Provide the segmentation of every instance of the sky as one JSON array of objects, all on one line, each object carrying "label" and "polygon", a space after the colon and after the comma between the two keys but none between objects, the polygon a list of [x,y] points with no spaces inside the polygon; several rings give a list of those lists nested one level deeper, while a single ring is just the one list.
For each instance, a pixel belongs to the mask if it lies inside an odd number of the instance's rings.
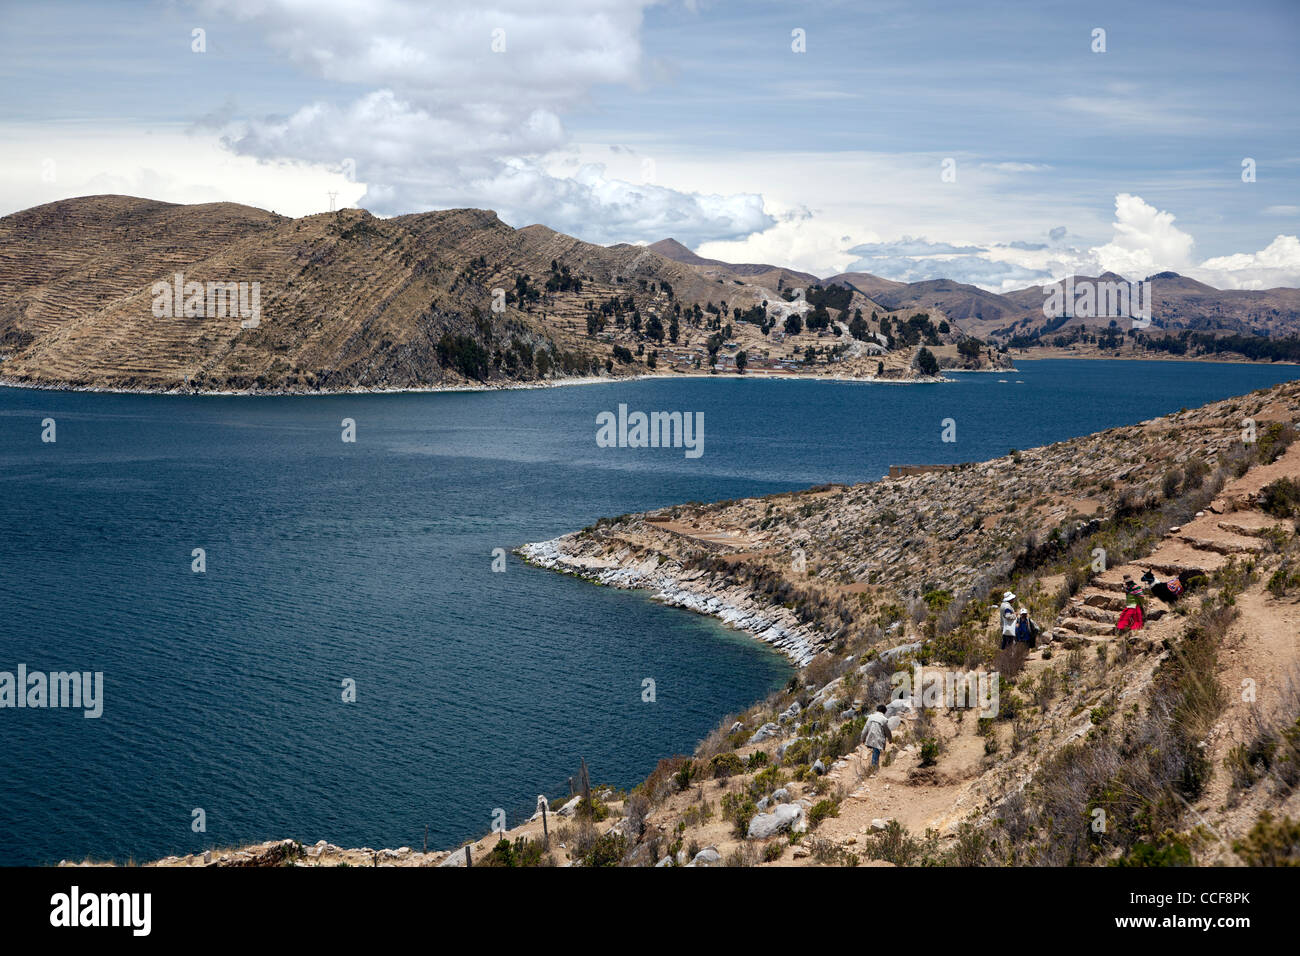
[{"label": "sky", "polygon": [[233,0],[4,3],[0,11],[0,215],[79,194],[121,193],[175,202],[235,201],[297,216],[357,205],[383,216],[462,206],[489,208],[514,227],[539,222],[594,243],[649,242],[672,236],[710,258],[789,265],[822,276],[855,270],[904,281],[944,277],[1003,292],[1075,274],[1115,271],[1133,280],[1170,269],[1226,289],[1300,285],[1300,0],[1220,2],[897,2],[654,0]]}]

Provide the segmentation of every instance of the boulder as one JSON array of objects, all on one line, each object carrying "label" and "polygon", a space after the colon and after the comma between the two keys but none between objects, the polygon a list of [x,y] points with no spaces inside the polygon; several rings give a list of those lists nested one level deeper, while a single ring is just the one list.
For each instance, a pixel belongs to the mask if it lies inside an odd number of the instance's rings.
[{"label": "boulder", "polygon": [[777,754],[778,760],[783,760],[786,752],[792,746],[800,741],[807,739],[802,737],[798,737],[785,741],[778,745],[777,750]]},{"label": "boulder", "polygon": [[753,734],[749,740],[749,744],[759,743],[777,736],[780,734],[780,727],[775,723],[769,722],[764,724]]},{"label": "boulder", "polygon": [[804,817],[803,809],[796,804],[781,804],[771,813],[760,813],[751,818],[747,833],[748,839],[765,839],[790,830]]},{"label": "boulder", "polygon": [[718,865],[721,861],[721,855],[715,847],[709,846],[699,851],[687,866],[693,867]]},{"label": "boulder", "polygon": [[910,712],[914,710],[913,701],[909,698],[897,698],[889,701],[886,706],[886,717],[892,717]]}]

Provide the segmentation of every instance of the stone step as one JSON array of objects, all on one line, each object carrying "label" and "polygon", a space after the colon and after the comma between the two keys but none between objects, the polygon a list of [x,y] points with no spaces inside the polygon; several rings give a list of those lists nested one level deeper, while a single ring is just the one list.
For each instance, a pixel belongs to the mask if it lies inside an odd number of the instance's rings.
[{"label": "stone step", "polygon": [[1115,631],[1113,622],[1104,624],[1096,621],[1074,617],[1067,617],[1060,622],[1060,626],[1064,627],[1080,635],[1113,636]]},{"label": "stone step", "polygon": [[1122,611],[1125,606],[1125,600],[1122,592],[1102,591],[1097,591],[1090,593],[1084,592],[1083,605],[1095,610],[1106,610],[1117,614]]},{"label": "stone step", "polygon": [[1209,538],[1180,534],[1177,538],[1198,550],[1224,555],[1243,554],[1258,554],[1267,548],[1267,541],[1261,537],[1229,533],[1215,538]]},{"label": "stone step", "polygon": [[1236,535],[1250,537],[1265,537],[1269,530],[1276,527],[1286,527],[1283,521],[1257,512],[1235,512],[1216,523],[1219,529]]},{"label": "stone step", "polygon": [[1105,595],[1096,595],[1086,599],[1081,603],[1070,607],[1071,615],[1094,621],[1106,623],[1113,622],[1117,614],[1123,610],[1124,603],[1122,599]]},{"label": "stone step", "polygon": [[1113,639],[1113,634],[1107,635],[1085,634],[1076,632],[1065,627],[1059,625],[1053,629],[1053,642],[1066,642],[1073,640],[1090,644],[1103,643]]}]

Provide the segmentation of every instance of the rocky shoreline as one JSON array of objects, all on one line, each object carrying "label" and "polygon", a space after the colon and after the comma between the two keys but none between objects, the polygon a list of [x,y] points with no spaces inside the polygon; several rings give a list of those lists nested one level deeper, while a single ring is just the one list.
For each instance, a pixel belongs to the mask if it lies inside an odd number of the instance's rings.
[{"label": "rocky shoreline", "polygon": [[716,588],[707,572],[683,568],[680,564],[665,562],[653,557],[625,564],[615,563],[594,554],[584,555],[577,535],[572,534],[548,541],[523,545],[514,552],[534,566],[575,576],[605,586],[649,591],[655,601],[716,618],[731,627],[750,634],[781,652],[798,667],[804,667],[834,637],[802,625],[788,609],[759,601],[744,587]]},{"label": "rocky shoreline", "polygon": [[[772,374],[750,372],[745,374],[693,374],[671,373],[642,374],[619,377],[576,377],[525,382],[513,381],[475,385],[466,384],[392,388],[366,387],[335,389],[247,389],[243,390],[90,386],[13,380],[0,377],[0,387],[42,391],[169,396],[320,397],[347,395],[425,394],[533,390],[575,386],[600,385],[663,379],[729,379],[753,381],[813,381],[848,384],[861,383],[900,385],[949,383],[953,380],[943,376],[920,376],[904,379],[879,378],[873,375],[860,376],[825,375],[816,373]],[[944,371],[1016,372],[1011,368],[969,370],[953,369]]]}]

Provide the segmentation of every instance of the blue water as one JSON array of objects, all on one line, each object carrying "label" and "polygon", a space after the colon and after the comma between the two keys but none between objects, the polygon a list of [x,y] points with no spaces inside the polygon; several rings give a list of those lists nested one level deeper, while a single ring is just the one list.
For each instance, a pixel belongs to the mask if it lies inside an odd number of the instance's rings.
[{"label": "blue water", "polygon": [[[104,714],[95,720],[71,710],[0,709],[0,864],[46,863],[84,856],[145,859],[278,836],[372,847],[411,845],[449,846],[486,831],[498,806],[516,823],[542,791],[555,797],[585,757],[595,782],[634,785],[666,754],[689,751],[719,720],[789,680],[790,666],[767,648],[708,619],[523,565],[511,555],[505,573],[492,573],[492,550],[553,537],[607,516],[692,500],[713,500],[879,477],[890,464],[976,460],[1166,413],[1298,377],[1294,367],[1061,360],[1027,363],[1019,373],[962,375],[954,384],[916,386],[684,379],[514,392],[277,398],[128,396],[0,389],[0,671],[86,669],[105,673]],[[622,401],[632,409],[705,412],[704,455],[690,460],[678,449],[598,449],[593,419]],[[342,418],[356,419],[357,443],[340,441]],[[41,420],[57,422],[57,443],[41,443]],[[190,571],[195,547],[206,548],[207,573]],[[957,443],[940,442],[944,418],[956,420]],[[356,680],[357,702],[342,703],[340,681]],[[206,811],[206,833],[190,830],[194,807]],[[642,680],[655,679],[657,701],[642,703]]]}]

